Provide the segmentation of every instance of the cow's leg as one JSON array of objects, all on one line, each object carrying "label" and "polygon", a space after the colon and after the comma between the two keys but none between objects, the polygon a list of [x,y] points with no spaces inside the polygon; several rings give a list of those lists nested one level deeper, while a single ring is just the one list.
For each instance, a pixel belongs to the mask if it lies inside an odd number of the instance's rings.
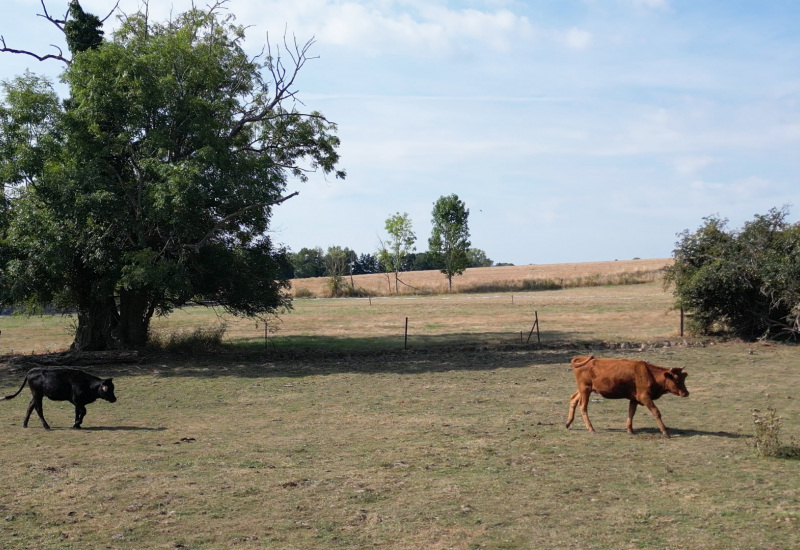
[{"label": "cow's leg", "polygon": [[43,411],[42,396],[34,394],[30,404],[26,415],[23,423],[23,427],[27,427],[29,419],[31,412],[35,409],[37,413],[40,418],[44,428],[49,430],[51,428],[44,418]]},{"label": "cow's leg", "polygon": [[636,411],[638,403],[634,400],[630,400],[629,405],[627,422],[626,427],[628,433],[632,435],[635,433],[632,427],[632,421]]},{"label": "cow's leg", "polygon": [[595,431],[590,421],[588,414],[588,405],[590,396],[592,392],[591,388],[587,388],[579,390],[580,407],[582,416],[584,420],[586,427],[591,432]]},{"label": "cow's leg", "polygon": [[86,414],[87,410],[85,406],[75,404],[75,422],[73,428],[77,429],[81,429],[81,424]]},{"label": "cow's leg", "polygon": [[580,401],[580,394],[577,390],[570,398],[570,402],[568,416],[566,423],[566,427],[569,428],[574,419],[575,411]]},{"label": "cow's leg", "polygon": [[23,425],[24,428],[27,428],[28,426],[29,419],[32,413],[36,406],[36,403],[35,398],[32,398],[29,404],[26,414],[24,418]]},{"label": "cow's leg", "polygon": [[665,437],[670,438],[669,434],[662,420],[660,411],[659,410],[651,399],[648,399],[642,403],[650,410],[650,411],[656,420],[661,431]]}]

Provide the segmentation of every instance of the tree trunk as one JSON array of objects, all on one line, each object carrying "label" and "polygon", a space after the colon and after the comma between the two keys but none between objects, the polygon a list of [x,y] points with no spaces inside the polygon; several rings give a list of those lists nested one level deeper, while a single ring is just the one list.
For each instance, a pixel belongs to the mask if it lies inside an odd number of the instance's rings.
[{"label": "tree trunk", "polygon": [[149,324],[154,312],[150,293],[140,289],[135,290],[121,290],[120,295],[120,339],[124,347],[129,349],[142,348],[147,344],[149,333]]},{"label": "tree trunk", "polygon": [[119,318],[113,296],[101,301],[92,301],[87,305],[78,307],[78,324],[73,342],[70,349],[80,351],[102,351],[118,347],[115,335],[116,330],[119,324]]}]

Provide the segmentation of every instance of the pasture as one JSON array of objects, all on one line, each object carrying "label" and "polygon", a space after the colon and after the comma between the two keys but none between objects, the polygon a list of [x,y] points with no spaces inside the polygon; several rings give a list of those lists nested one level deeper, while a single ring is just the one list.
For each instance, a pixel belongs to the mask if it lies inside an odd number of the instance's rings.
[{"label": "pasture", "polygon": [[[135,365],[86,368],[91,373],[114,377],[118,403],[91,403],[81,431],[71,430],[72,405],[45,401],[44,413],[54,430],[46,433],[34,415],[28,430],[20,427],[30,393],[0,403],[0,495],[0,539],[4,548],[326,548],[609,548],[794,548],[800,544],[800,461],[764,458],[753,452],[753,409],[773,406],[783,420],[782,436],[788,445],[800,426],[797,347],[737,342],[679,345],[677,317],[659,283],[517,294],[445,295],[379,300],[300,300],[263,348],[263,326],[228,319],[227,349],[214,354],[152,355]],[[579,416],[569,431],[564,427],[569,397],[576,387],[568,358],[591,349],[597,356],[642,358],[660,365],[686,367],[690,397],[663,396],[657,403],[673,439],[662,438],[650,413],[641,407],[634,420],[637,436],[625,434],[626,402],[593,397],[589,410],[597,434],[587,433]],[[1,318],[0,351],[60,348],[52,334],[69,322],[62,318],[31,318]],[[221,322],[209,309],[192,308],[160,321],[157,330],[172,331]],[[530,331],[533,311],[539,311],[543,347],[520,344],[520,332]],[[15,392],[25,371],[1,368],[0,394]],[[403,350],[403,318],[410,317],[410,344]],[[631,342],[629,349],[606,349],[607,342]]]}]

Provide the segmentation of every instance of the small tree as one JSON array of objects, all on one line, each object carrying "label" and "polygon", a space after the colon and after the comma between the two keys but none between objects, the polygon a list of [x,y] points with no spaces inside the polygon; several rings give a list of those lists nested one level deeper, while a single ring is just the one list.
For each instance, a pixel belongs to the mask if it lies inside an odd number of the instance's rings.
[{"label": "small tree", "polygon": [[432,213],[432,234],[429,240],[430,253],[440,267],[442,273],[446,275],[451,291],[453,276],[462,274],[469,265],[470,260],[468,252],[470,247],[468,221],[469,211],[455,193],[451,195],[440,197],[434,205]]},{"label": "small tree", "polygon": [[[348,294],[347,284],[344,277],[351,271],[350,267],[355,257],[355,253],[348,248],[344,248],[337,246],[333,246],[328,248],[325,260],[326,273],[329,278],[328,283],[330,292],[332,297],[342,296]],[[351,291],[353,285],[351,284]]]},{"label": "small tree", "polygon": [[412,229],[412,221],[407,213],[403,213],[402,216],[399,212],[388,218],[385,223],[385,229],[390,236],[382,245],[379,254],[382,262],[386,267],[388,272],[395,272],[395,292],[399,292],[399,273],[402,268],[404,258],[411,252],[415,250],[416,237]]}]

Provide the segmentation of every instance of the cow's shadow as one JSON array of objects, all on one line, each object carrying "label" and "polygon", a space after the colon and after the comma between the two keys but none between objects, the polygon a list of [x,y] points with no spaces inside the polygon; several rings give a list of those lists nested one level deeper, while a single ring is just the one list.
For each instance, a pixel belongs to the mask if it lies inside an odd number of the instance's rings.
[{"label": "cow's shadow", "polygon": [[[154,432],[167,430],[167,427],[159,427],[155,428],[134,426],[83,426],[79,429],[74,431],[84,431],[88,432],[97,431],[137,431]],[[56,429],[73,430],[74,428],[70,427],[68,428],[65,427]]]},{"label": "cow's shadow", "polygon": [[745,434],[722,431],[712,431],[688,429],[668,428],[672,436],[690,437],[701,436],[705,436],[720,437],[732,439],[740,439],[753,437]]},{"label": "cow's shadow", "polygon": [[[712,431],[674,428],[667,426],[668,430],[671,437],[690,437],[707,436],[734,439],[742,439],[751,438],[752,436],[744,434],[721,431]],[[650,438],[663,436],[658,428],[643,427],[645,428],[635,428],[636,434],[631,437],[644,436]],[[605,431],[614,432],[627,433],[625,429],[615,428],[611,428]]]}]

